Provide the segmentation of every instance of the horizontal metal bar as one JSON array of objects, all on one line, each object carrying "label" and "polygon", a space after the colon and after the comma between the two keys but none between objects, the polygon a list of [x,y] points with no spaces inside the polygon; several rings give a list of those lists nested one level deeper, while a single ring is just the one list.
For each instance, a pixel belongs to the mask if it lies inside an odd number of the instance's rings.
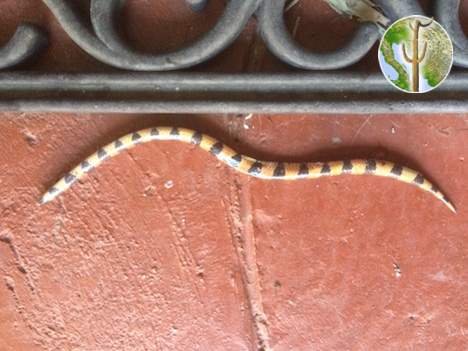
[{"label": "horizontal metal bar", "polygon": [[[363,91],[392,91],[381,75],[371,75],[345,72],[341,73],[267,74],[222,74],[200,73],[137,73],[93,74],[43,74],[24,72],[17,73],[0,73],[0,93],[11,91],[81,91],[85,90],[90,92],[103,91],[178,91],[182,90],[201,91],[291,91],[326,92],[354,90],[358,87]],[[468,72],[463,74],[468,80]]]},{"label": "horizontal metal bar", "polygon": [[437,100],[420,102],[408,101],[375,102],[371,101],[340,101],[288,102],[260,101],[251,102],[233,101],[188,101],[182,102],[170,101],[113,101],[95,100],[91,101],[55,100],[27,100],[4,101],[0,103],[0,111],[47,112],[101,113],[171,113],[198,113],[203,114],[214,113],[245,114],[249,113],[276,114],[295,114],[310,113],[331,114],[406,114],[463,113],[468,110],[468,101],[448,100],[441,101]]},{"label": "horizontal metal bar", "polygon": [[[462,69],[468,67],[468,40],[463,32],[459,18],[461,0],[434,0],[435,18],[441,21],[453,39],[455,51],[454,61],[456,69],[441,87],[428,94],[406,94],[392,87],[381,74],[374,74],[338,71],[342,68],[349,67],[367,54],[381,35],[376,25],[371,23],[362,24],[346,45],[331,52],[317,52],[306,49],[297,43],[288,31],[284,19],[285,0],[229,0],[214,27],[193,42],[173,51],[154,55],[134,51],[119,34],[120,11],[125,0],[89,0],[89,16],[84,16],[76,7],[76,2],[71,0],[43,0],[64,30],[77,45],[94,58],[109,65],[126,70],[121,73],[71,74],[28,72],[0,72],[0,111],[28,111],[174,113],[302,113],[306,112],[325,113],[407,113],[468,112],[468,71]],[[305,70],[301,72],[261,74],[217,74],[176,71],[205,62],[225,49],[237,38],[253,14],[257,20],[259,32],[270,52],[288,65]],[[46,34],[36,26],[23,23],[9,42],[0,49],[0,69],[11,67],[29,60],[46,45]],[[417,0],[405,0],[393,1],[375,0],[392,21],[405,16],[425,13]],[[195,11],[202,11],[207,0],[185,0]]]},{"label": "horizontal metal bar", "polygon": [[161,73],[132,73],[100,74],[52,74],[0,73],[0,111],[102,112],[123,113],[303,113],[307,112],[322,113],[432,113],[442,112],[455,113],[468,111],[468,72],[457,72],[452,74],[436,92],[425,94],[405,94],[389,85],[380,74],[365,75],[361,73],[333,72],[267,75],[263,74],[233,74]]}]

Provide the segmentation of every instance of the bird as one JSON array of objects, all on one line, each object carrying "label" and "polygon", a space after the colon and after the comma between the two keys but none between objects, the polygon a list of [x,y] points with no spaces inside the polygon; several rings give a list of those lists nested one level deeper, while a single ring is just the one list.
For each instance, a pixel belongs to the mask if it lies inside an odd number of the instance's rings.
[{"label": "bird", "polygon": [[385,15],[382,9],[371,0],[323,0],[335,11],[340,14],[348,16],[361,22],[370,22],[376,24],[381,32],[384,32],[391,23],[391,20],[387,17]]}]

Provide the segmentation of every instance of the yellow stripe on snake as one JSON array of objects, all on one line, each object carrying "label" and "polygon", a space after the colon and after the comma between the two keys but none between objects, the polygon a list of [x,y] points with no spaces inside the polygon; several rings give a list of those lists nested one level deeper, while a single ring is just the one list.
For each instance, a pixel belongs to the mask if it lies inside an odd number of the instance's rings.
[{"label": "yellow stripe on snake", "polygon": [[329,162],[291,163],[261,161],[240,154],[210,136],[188,129],[172,127],[155,127],[138,131],[122,137],[102,148],[82,162],[68,173],[45,193],[41,200],[42,204],[49,202],[65,191],[75,182],[81,178],[87,173],[98,166],[105,160],[124,150],[131,148],[138,144],[151,141],[178,141],[194,144],[214,155],[217,159],[238,171],[248,175],[264,179],[290,180],[316,178],[328,176],[336,176],[344,174],[357,175],[371,174],[372,175],[391,178],[414,185],[420,189],[430,193],[445,204],[449,209],[455,212],[455,208],[447,198],[432,184],[419,173],[411,169],[390,162],[370,159],[366,160],[361,159]]}]

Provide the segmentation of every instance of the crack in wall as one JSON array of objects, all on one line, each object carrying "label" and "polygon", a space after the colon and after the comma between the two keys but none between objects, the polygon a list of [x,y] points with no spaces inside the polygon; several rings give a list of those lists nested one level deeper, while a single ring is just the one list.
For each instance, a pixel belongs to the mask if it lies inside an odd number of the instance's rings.
[{"label": "crack in wall", "polygon": [[25,277],[27,285],[29,289],[33,295],[37,295],[37,290],[33,281],[31,278],[29,273],[26,267],[27,267],[22,257],[18,251],[13,241],[13,235],[10,233],[2,233],[0,236],[0,242],[6,244],[12,253],[15,261],[15,264],[19,272],[21,272]]},{"label": "crack in wall", "polygon": [[252,210],[250,188],[248,180],[244,180],[235,174],[230,190],[230,195],[228,207],[228,215],[230,230],[234,248],[238,257],[241,271],[243,286],[246,294],[257,345],[257,351],[267,351],[271,350],[269,343],[270,338],[267,319],[263,307],[263,301],[258,267],[256,255],[256,246],[254,229],[252,223]]},{"label": "crack in wall", "polygon": [[[30,313],[22,302],[29,295],[31,301],[38,298],[37,290],[26,269],[24,262],[13,241],[13,235],[8,232],[0,233],[0,243],[4,244],[11,253],[14,265],[17,271],[6,271],[0,266],[0,270],[3,276],[4,283],[11,294],[14,304],[15,311],[19,315],[20,319],[24,324],[32,333],[32,338],[34,343],[42,348],[46,349],[44,344],[40,339],[42,334],[41,327],[37,325],[36,321],[37,317],[34,313]],[[22,291],[25,296],[21,297],[21,291]],[[20,285],[26,288],[25,289],[21,289]]]}]

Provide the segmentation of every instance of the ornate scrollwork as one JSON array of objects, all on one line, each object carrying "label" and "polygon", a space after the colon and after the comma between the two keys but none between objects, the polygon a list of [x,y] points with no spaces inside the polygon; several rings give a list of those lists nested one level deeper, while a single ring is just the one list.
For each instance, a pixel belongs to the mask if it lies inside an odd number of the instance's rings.
[{"label": "ornate scrollwork", "polygon": [[436,1],[435,12],[437,20],[442,24],[449,34],[452,39],[454,46],[454,64],[460,67],[468,68],[468,40],[464,33],[459,20],[459,15],[461,0],[445,0],[441,1]]},{"label": "ornate scrollwork", "polygon": [[22,24],[17,29],[14,35],[4,47],[0,49],[0,69],[11,67],[21,63],[31,58],[47,44],[47,37],[45,33],[34,25],[28,24]]},{"label": "ornate scrollwork", "polygon": [[[193,66],[205,61],[216,55],[233,42],[241,32],[258,5],[258,0],[235,0],[229,2],[222,16],[212,30],[187,47],[171,52],[158,55],[149,55],[138,53],[128,47],[118,35],[115,24],[117,21],[122,2],[121,0],[91,0],[90,15],[94,32],[87,27],[75,12],[69,0],[43,0],[54,14],[63,28],[75,43],[90,55],[103,62],[118,68],[140,71],[164,71],[180,69]],[[190,1],[191,5],[197,9],[204,5],[205,1]]]},{"label": "ornate scrollwork", "polygon": [[286,0],[279,0],[275,1],[264,1],[261,7],[260,14],[260,28],[262,36],[272,53],[285,62],[293,66],[304,69],[315,70],[324,70],[337,69],[349,66],[361,59],[371,49],[378,37],[378,31],[376,26],[372,24],[363,24],[359,29],[350,42],[344,47],[329,53],[316,53],[305,50],[294,41],[286,28],[283,17],[283,11]]},{"label": "ornate scrollwork", "polygon": [[[207,33],[191,44],[178,50],[157,55],[150,55],[137,52],[128,46],[120,37],[117,30],[121,6],[125,0],[91,0],[89,11],[92,27],[87,26],[85,20],[78,15],[71,0],[43,0],[52,12],[71,39],[87,53],[103,63],[122,69],[136,71],[168,71],[191,67],[206,61],[219,53],[227,47],[237,38],[252,15],[256,12],[262,37],[273,54],[288,64],[305,70],[330,70],[343,68],[351,65],[367,54],[379,37],[379,32],[374,24],[362,24],[348,44],[332,52],[320,53],[308,51],[295,42],[287,30],[283,18],[283,11],[286,0],[230,0],[216,25]],[[0,51],[0,69],[13,66],[28,59],[45,45],[45,36],[39,29],[31,25],[21,25],[12,39]],[[454,64],[461,67],[468,67],[468,41],[461,27],[458,14],[461,0],[435,0],[435,17],[447,30],[453,39],[455,50]],[[393,20],[410,15],[424,14],[417,0],[406,0],[392,1],[376,0],[389,18]],[[184,0],[196,11],[202,11],[208,0]]]}]

